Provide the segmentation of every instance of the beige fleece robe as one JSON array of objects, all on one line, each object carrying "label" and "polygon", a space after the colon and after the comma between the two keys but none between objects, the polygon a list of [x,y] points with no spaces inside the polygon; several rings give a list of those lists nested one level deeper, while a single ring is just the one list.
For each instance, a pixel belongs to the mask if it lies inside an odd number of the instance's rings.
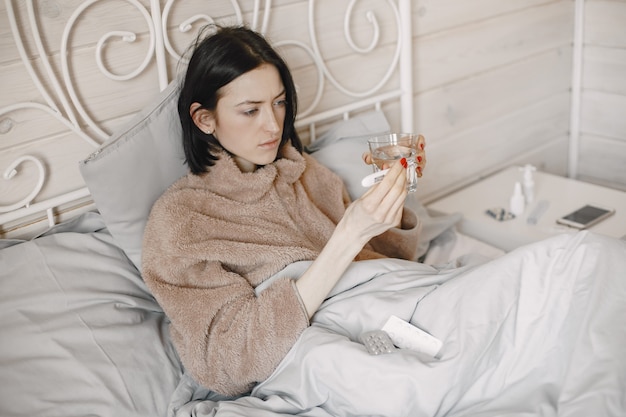
[{"label": "beige fleece robe", "polygon": [[[185,176],[172,185],[153,206],[144,234],[142,268],[145,281],[171,321],[172,338],[185,368],[202,385],[221,394],[236,395],[248,392],[254,384],[267,378],[284,357],[308,324],[308,317],[293,280],[287,279],[276,281],[256,297],[254,288],[292,262],[317,258],[349,203],[349,198],[341,179],[309,155],[301,155],[290,145],[285,145],[280,159],[251,173],[242,173],[230,156],[224,152],[208,174]],[[359,255],[356,260],[386,257],[415,259],[420,222],[415,214],[405,209],[402,228],[393,229],[373,239]]]}]

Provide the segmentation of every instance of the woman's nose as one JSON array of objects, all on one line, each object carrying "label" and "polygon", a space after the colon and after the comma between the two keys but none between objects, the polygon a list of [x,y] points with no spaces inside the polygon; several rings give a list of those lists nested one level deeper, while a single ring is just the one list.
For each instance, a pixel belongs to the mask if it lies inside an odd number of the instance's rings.
[{"label": "woman's nose", "polygon": [[277,116],[275,114],[272,108],[265,113],[267,113],[266,118],[266,123],[265,121],[267,131],[274,133],[279,131],[280,129]]}]

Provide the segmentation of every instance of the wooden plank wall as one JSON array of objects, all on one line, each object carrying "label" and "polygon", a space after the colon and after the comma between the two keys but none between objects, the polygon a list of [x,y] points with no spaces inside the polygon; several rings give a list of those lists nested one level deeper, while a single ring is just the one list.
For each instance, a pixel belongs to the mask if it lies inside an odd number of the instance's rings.
[{"label": "wooden plank wall", "polygon": [[428,146],[428,168],[419,190],[423,201],[429,201],[503,167],[515,163],[520,164],[531,163],[546,171],[562,175],[567,174],[574,4],[571,0],[479,0],[470,2],[458,0],[417,0],[414,12],[415,95],[416,129],[426,134]]},{"label": "wooden plank wall", "polygon": [[[531,163],[548,172],[567,175],[572,69],[572,48],[575,9],[573,0],[413,0],[413,33],[415,129],[427,137],[429,166],[418,193],[425,203],[507,165]],[[626,0],[586,0],[585,62],[580,171],[582,179],[626,188],[624,161],[626,153],[626,79],[623,75],[626,68]],[[157,75],[153,64],[134,81],[131,87],[100,77],[94,63],[95,44],[105,31],[141,27],[143,17],[125,1],[113,0],[92,5],[70,37],[72,52],[70,67],[82,69],[71,77],[79,97],[89,97],[86,111],[108,134],[152,99],[158,91]],[[0,121],[0,170],[24,152],[43,157],[51,173],[40,195],[42,199],[83,186],[76,162],[84,157],[94,148],[44,112],[28,109],[3,116]],[[382,29],[380,55],[370,59],[351,52],[343,38],[343,15],[350,1],[325,0],[315,2],[316,24],[320,47],[334,76],[352,90],[367,90],[385,70],[393,51],[395,32],[384,28],[394,19],[384,1],[372,0],[356,2],[353,22],[355,42],[364,47],[372,38],[372,27],[365,14],[373,8]],[[17,53],[7,19],[6,2],[0,2],[0,107],[19,101],[43,101]],[[45,32],[49,63],[57,75],[61,69],[59,47],[65,22],[83,0],[37,1],[41,30]],[[308,41],[307,2],[299,0],[274,0],[269,35],[273,41],[286,37]],[[145,56],[148,30],[138,31],[138,40],[131,45],[114,39],[105,56],[112,71],[121,72],[135,68]],[[303,109],[314,99],[317,70],[307,53],[288,47],[284,50],[299,85]],[[0,183],[0,205],[11,203],[22,189],[30,190],[33,186],[20,178]],[[177,2],[170,21],[201,11],[208,3],[204,0]],[[353,98],[342,96],[327,82],[318,112],[332,104],[348,104]],[[181,52],[193,37],[180,33],[173,23],[168,27],[175,50]],[[231,2],[210,2],[214,17],[233,20]],[[36,52],[32,38],[24,37],[35,70],[42,74],[44,61]],[[400,127],[398,102],[383,106],[394,129]],[[13,1],[24,33],[30,30],[23,1]],[[240,0],[245,20],[249,19],[253,0]],[[169,79],[176,73],[177,61],[168,56]],[[398,87],[395,75],[381,91]],[[57,105],[61,104],[49,82],[45,82]]]},{"label": "wooden plank wall", "polygon": [[587,0],[585,6],[583,78],[582,83],[580,153],[578,169],[580,179],[620,189],[626,190],[626,0]]},{"label": "wooden plank wall", "polygon": [[[457,0],[416,0],[414,12],[415,97],[416,129],[427,135],[429,167],[419,192],[424,201],[432,200],[507,165],[531,163],[548,172],[567,176],[571,111],[571,94],[575,1],[519,0],[479,0],[468,2]],[[580,116],[581,132],[579,144],[578,179],[620,189],[626,189],[626,62],[626,0],[585,0],[582,103]]]}]

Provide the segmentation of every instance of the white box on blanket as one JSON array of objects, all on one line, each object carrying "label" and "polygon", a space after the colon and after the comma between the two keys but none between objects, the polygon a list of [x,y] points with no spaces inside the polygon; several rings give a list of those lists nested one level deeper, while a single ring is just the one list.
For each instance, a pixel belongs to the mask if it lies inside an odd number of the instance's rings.
[{"label": "white box on blanket", "polygon": [[401,319],[393,314],[382,328],[387,333],[395,345],[400,348],[408,349],[427,354],[435,358],[442,346],[442,342],[433,336],[415,326]]}]

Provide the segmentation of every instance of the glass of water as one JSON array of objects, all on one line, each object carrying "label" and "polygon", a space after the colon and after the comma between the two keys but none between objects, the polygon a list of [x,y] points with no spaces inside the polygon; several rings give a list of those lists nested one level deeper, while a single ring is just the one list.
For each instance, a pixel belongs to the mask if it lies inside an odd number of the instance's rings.
[{"label": "glass of water", "polygon": [[416,191],[418,178],[416,171],[417,162],[416,157],[418,153],[418,142],[419,134],[407,133],[391,133],[387,134],[368,138],[368,143],[375,171],[380,171],[384,165],[391,166],[396,161],[404,157],[407,162],[407,191],[412,192]]}]

